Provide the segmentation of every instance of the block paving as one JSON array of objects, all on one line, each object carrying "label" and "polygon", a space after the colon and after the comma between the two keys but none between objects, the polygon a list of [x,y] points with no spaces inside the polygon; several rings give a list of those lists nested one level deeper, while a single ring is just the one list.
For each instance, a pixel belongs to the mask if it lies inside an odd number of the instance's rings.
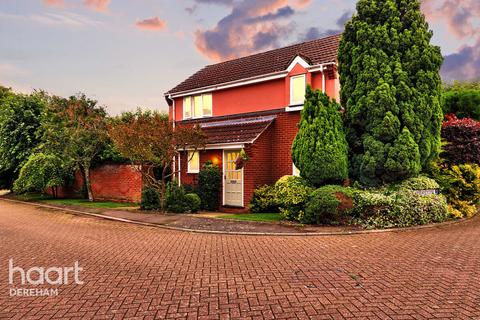
[{"label": "block paving", "polygon": [[[190,233],[138,226],[73,215],[0,200],[0,319],[480,319],[480,218],[453,225],[411,231],[341,236],[296,236],[292,237],[227,235]],[[33,267],[69,267],[78,261],[84,269],[81,275],[84,285],[40,286],[40,288],[58,288],[58,296],[12,297],[9,289],[22,287],[18,278],[12,287],[8,282],[8,259],[14,259],[14,265],[27,269]]]}]

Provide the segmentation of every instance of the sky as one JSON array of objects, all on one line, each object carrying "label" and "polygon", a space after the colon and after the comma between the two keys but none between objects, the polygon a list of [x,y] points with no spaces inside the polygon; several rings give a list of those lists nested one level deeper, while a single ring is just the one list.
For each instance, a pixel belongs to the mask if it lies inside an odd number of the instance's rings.
[{"label": "sky", "polygon": [[[307,40],[341,32],[345,23],[355,11],[355,0],[64,0],[0,0],[0,85],[11,87],[18,92],[30,92],[34,89],[42,89],[56,95],[67,96],[82,92],[99,101],[112,115],[140,107],[165,111],[167,107],[163,94],[186,78],[206,65]],[[441,46],[445,60],[441,75],[445,81],[460,80],[476,80],[480,78],[480,0],[422,0],[422,9],[434,33],[433,44]]]}]

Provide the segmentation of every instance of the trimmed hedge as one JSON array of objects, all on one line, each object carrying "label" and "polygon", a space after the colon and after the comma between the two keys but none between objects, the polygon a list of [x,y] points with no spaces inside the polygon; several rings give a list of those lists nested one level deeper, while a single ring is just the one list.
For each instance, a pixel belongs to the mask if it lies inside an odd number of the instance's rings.
[{"label": "trimmed hedge", "polygon": [[454,89],[448,90],[443,94],[443,107],[444,114],[454,114],[460,118],[472,118],[476,120],[480,120],[480,90],[476,89]]},{"label": "trimmed hedge", "polygon": [[209,161],[204,165],[199,174],[198,193],[201,199],[203,209],[211,211],[216,211],[219,207],[219,201],[220,193],[222,185],[222,175],[218,166]]}]

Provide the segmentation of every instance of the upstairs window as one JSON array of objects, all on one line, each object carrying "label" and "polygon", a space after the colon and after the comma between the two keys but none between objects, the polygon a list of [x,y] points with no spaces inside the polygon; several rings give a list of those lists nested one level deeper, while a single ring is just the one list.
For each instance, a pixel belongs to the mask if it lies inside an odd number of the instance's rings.
[{"label": "upstairs window", "polygon": [[304,104],[306,89],[306,75],[298,75],[300,76],[295,76],[291,77],[290,84],[290,105],[302,105]]},{"label": "upstairs window", "polygon": [[192,96],[184,98],[184,119],[197,118],[208,117],[212,116],[212,94],[204,94],[202,95]]}]

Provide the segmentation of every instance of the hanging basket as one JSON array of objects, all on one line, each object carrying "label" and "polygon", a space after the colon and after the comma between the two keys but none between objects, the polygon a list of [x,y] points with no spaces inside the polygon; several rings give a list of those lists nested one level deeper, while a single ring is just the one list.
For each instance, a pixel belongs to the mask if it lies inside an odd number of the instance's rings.
[{"label": "hanging basket", "polygon": [[235,161],[236,170],[240,170],[244,168],[246,164],[249,159],[249,158],[244,149],[242,149],[239,155]]}]

